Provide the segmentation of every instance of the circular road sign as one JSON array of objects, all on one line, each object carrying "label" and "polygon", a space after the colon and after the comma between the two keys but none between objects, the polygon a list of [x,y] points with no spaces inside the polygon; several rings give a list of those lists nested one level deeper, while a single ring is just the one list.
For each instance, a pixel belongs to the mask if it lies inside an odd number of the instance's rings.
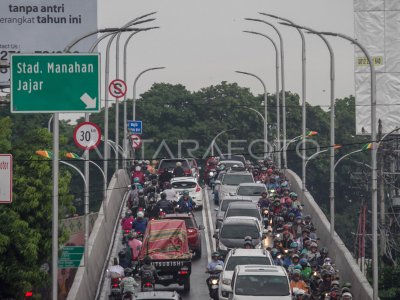
[{"label": "circular road sign", "polygon": [[141,135],[133,134],[131,135],[130,136],[130,137],[132,145],[133,148],[136,149],[140,148],[140,147],[142,144],[142,138],[139,136]]},{"label": "circular road sign", "polygon": [[75,127],[73,135],[74,137],[74,141],[77,147],[78,147],[85,150],[89,150],[93,149],[97,147],[101,140],[101,131],[98,125],[94,123],[90,122],[84,122],[79,124]]},{"label": "circular road sign", "polygon": [[111,95],[116,98],[120,98],[124,96],[125,95],[127,91],[127,87],[126,83],[122,80],[118,79],[114,79],[116,80],[111,81],[108,88]]}]

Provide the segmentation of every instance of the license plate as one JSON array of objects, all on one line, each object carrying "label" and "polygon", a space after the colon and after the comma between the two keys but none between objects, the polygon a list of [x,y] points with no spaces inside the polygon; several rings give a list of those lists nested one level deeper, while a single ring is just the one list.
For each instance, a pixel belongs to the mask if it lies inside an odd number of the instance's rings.
[{"label": "license plate", "polygon": [[218,289],[218,285],[213,285],[212,284],[211,289]]},{"label": "license plate", "polygon": [[164,275],[159,277],[165,280],[169,280],[173,278],[173,275]]}]

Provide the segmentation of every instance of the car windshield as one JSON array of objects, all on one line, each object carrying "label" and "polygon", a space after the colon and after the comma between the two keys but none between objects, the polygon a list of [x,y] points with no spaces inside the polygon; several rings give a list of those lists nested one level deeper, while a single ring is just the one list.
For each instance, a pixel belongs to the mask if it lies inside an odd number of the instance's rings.
[{"label": "car windshield", "polygon": [[238,185],[241,183],[254,183],[253,178],[251,175],[247,175],[241,174],[243,175],[235,174],[225,174],[224,178],[223,176],[223,182],[221,182],[225,185]]},{"label": "car windshield", "polygon": [[227,262],[225,270],[229,271],[233,271],[236,266],[239,265],[271,265],[271,262],[268,257],[264,256],[231,256]]},{"label": "car windshield", "polygon": [[238,216],[242,216],[253,217],[257,219],[260,219],[260,215],[258,209],[254,208],[250,209],[238,208],[231,208],[226,212],[226,216],[224,217]]},{"label": "car windshield", "polygon": [[235,292],[237,295],[260,296],[289,296],[290,292],[288,280],[285,276],[253,275],[239,275],[236,280],[235,287]]},{"label": "car windshield", "polygon": [[266,191],[266,188],[262,186],[241,186],[238,188],[237,195],[246,196],[258,196],[262,194],[262,193]]},{"label": "car windshield", "polygon": [[242,224],[225,224],[222,228],[220,236],[221,238],[230,239],[244,239],[244,237],[249,236],[250,236],[254,239],[256,239],[260,238],[260,233],[256,225]]},{"label": "car windshield", "polygon": [[191,218],[177,218],[173,217],[175,218],[169,218],[172,219],[184,220],[185,222],[186,228],[194,228],[196,227],[193,222]]},{"label": "car windshield", "polygon": [[226,211],[230,203],[240,201],[246,201],[244,200],[228,199],[224,199],[221,204],[220,212],[221,211]]},{"label": "car windshield", "polygon": [[244,164],[242,162],[238,161],[224,161],[220,163],[224,164],[226,169],[230,169],[229,168],[236,165],[238,167],[244,167]]},{"label": "car windshield", "polygon": [[159,168],[160,169],[162,170],[166,168],[169,169],[174,169],[176,167],[176,163],[179,162],[183,163],[182,164],[182,168],[186,169],[190,169],[189,165],[188,164],[187,160],[164,160],[162,161],[161,162]]},{"label": "car windshield", "polygon": [[197,184],[194,182],[182,181],[178,181],[180,182],[173,182],[172,184],[172,188],[177,189],[190,189],[195,188]]}]

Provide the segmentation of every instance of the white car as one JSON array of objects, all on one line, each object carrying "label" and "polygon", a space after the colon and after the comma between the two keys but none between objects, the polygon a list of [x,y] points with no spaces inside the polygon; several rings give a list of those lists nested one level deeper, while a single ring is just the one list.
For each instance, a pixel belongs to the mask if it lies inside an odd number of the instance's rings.
[{"label": "white car", "polygon": [[189,196],[192,198],[195,203],[197,208],[202,208],[203,206],[203,191],[201,187],[198,183],[196,178],[190,177],[179,177],[171,179],[172,190],[176,191],[178,199],[179,199],[185,189],[189,192]]},{"label": "white car", "polygon": [[272,258],[269,252],[265,249],[232,249],[227,255],[225,259],[224,269],[220,276],[221,279],[219,287],[219,300],[228,300],[229,295],[228,291],[231,286],[233,274],[236,266],[239,265],[273,265]]}]

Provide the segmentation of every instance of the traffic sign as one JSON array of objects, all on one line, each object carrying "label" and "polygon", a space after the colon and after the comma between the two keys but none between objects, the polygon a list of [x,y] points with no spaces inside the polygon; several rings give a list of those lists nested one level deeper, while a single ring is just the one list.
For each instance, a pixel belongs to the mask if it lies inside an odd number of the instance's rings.
[{"label": "traffic sign", "polygon": [[0,154],[0,179],[1,177],[0,184],[0,203],[12,203],[12,177],[13,173],[12,164],[12,155],[10,154]]},{"label": "traffic sign", "polygon": [[126,83],[122,80],[118,79],[116,79],[112,81],[111,82],[109,85],[109,91],[112,96],[116,98],[120,98],[124,96],[125,95],[127,91],[127,87]]},{"label": "traffic sign", "polygon": [[129,131],[133,134],[142,134],[142,121],[128,121],[128,127]]},{"label": "traffic sign", "polygon": [[84,252],[84,247],[82,246],[64,246],[62,249],[61,255],[60,255],[58,263],[58,267],[59,269],[70,268],[78,268]]},{"label": "traffic sign", "polygon": [[101,130],[97,124],[90,122],[84,122],[79,124],[75,127],[73,135],[76,146],[80,148],[85,150],[89,150],[93,149],[97,147],[101,140]]},{"label": "traffic sign", "polygon": [[11,56],[11,112],[18,113],[81,112],[100,112],[100,57],[98,53],[88,54],[65,54],[15,54]]},{"label": "traffic sign", "polygon": [[140,148],[140,147],[142,144],[142,137],[141,139],[140,135],[134,134],[133,133],[130,137],[132,145],[133,148],[136,149]]}]

